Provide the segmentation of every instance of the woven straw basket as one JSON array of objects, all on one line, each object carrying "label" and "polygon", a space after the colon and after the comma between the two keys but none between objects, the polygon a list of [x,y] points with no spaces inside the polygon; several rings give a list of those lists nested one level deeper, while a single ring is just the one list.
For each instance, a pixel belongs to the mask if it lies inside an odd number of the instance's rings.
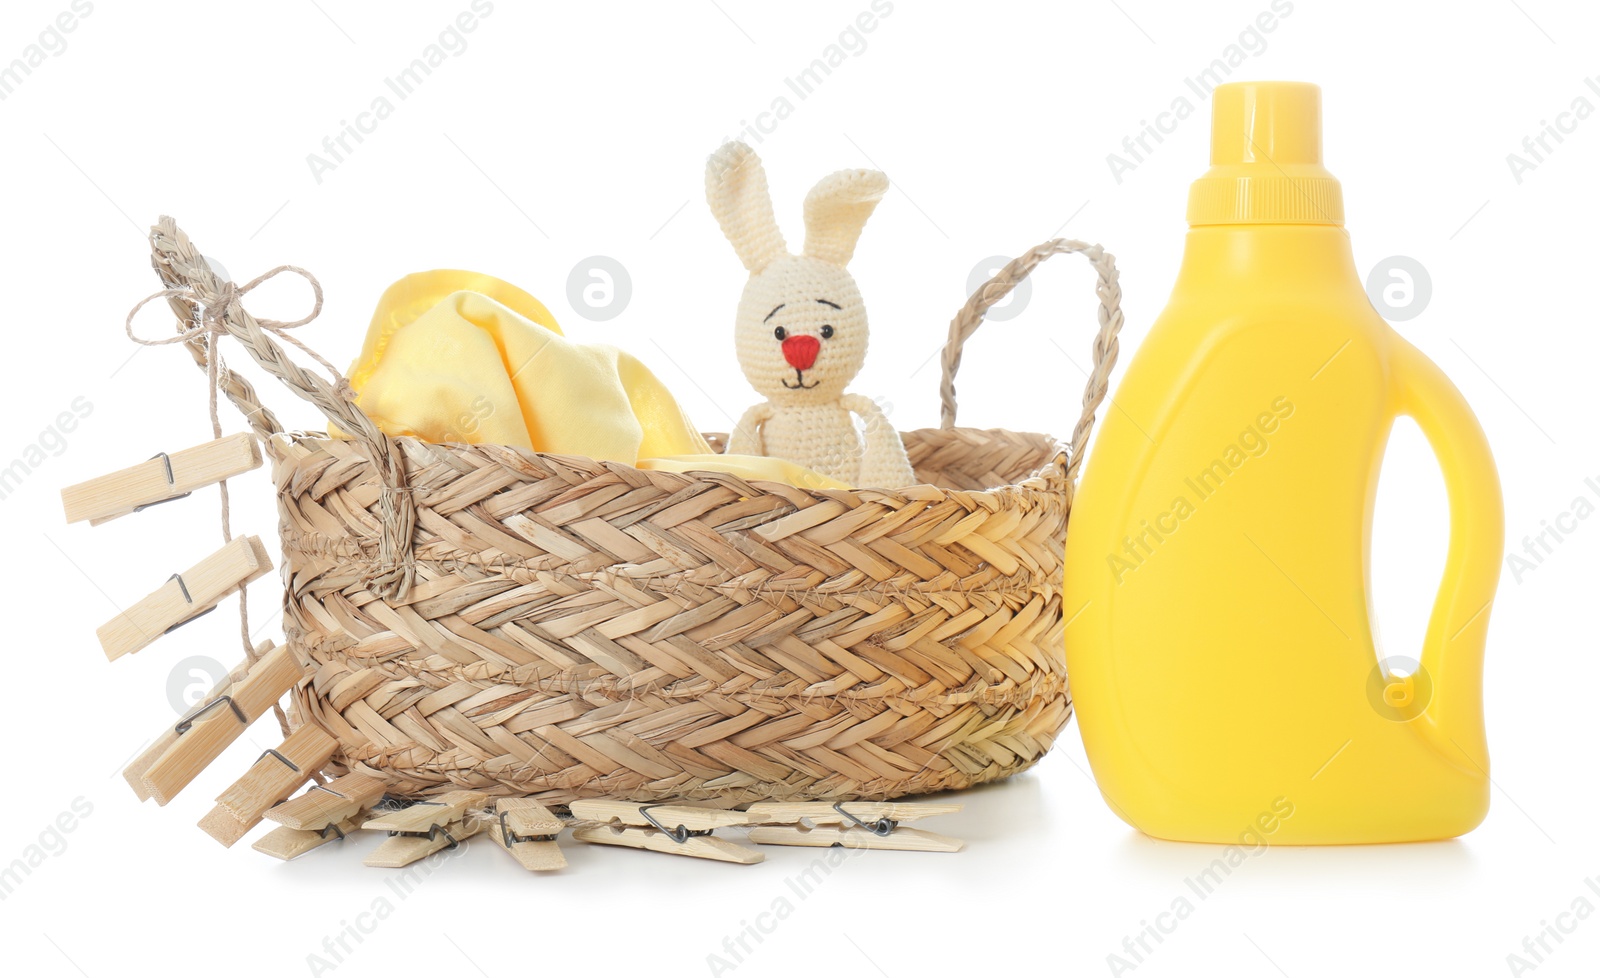
[{"label": "woven straw basket", "polygon": [[[461,787],[558,803],[588,796],[647,802],[690,798],[728,806],[761,800],[885,799],[991,782],[1029,767],[1048,750],[1072,712],[1064,667],[1061,577],[1066,526],[1079,459],[1116,357],[1120,293],[1113,258],[1097,246],[1053,239],[1012,262],[973,296],[952,322],[943,358],[943,427],[903,434],[920,486],[813,491],[708,472],[681,474],[489,445],[435,444],[384,436],[353,404],[347,383],[307,371],[283,355],[284,324],[255,319],[238,300],[242,290],[217,277],[169,217],[153,231],[154,261],[182,327],[197,309],[295,393],[316,405],[350,437],[283,431],[244,378],[219,367],[218,385],[263,439],[272,462],[282,537],[286,639],[310,669],[291,695],[290,723],[318,725],[341,744],[328,773],[361,772],[383,780],[395,796],[422,797]],[[954,383],[963,345],[988,309],[1049,255],[1081,251],[1098,271],[1099,325],[1081,417],[1066,448],[1048,435],[954,428]],[[204,343],[185,343],[205,367]]]}]

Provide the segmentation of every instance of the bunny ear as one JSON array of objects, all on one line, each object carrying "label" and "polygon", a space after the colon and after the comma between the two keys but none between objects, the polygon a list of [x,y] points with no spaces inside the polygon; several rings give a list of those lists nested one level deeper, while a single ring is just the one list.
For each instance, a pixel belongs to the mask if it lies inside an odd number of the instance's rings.
[{"label": "bunny ear", "polygon": [[787,247],[775,220],[764,169],[759,158],[751,148],[742,142],[729,142],[708,159],[706,171],[706,193],[710,209],[744,265],[750,272],[757,272],[787,252]]},{"label": "bunny ear", "polygon": [[804,204],[806,235],[804,254],[843,267],[849,262],[865,223],[888,188],[889,180],[883,172],[870,170],[842,170],[824,178],[808,194]]}]

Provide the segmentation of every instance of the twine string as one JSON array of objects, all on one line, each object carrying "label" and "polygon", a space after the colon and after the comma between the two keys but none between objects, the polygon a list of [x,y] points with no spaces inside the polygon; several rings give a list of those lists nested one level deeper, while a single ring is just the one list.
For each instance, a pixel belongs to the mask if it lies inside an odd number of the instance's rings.
[{"label": "twine string", "polygon": [[[407,462],[402,449],[357,407],[355,391],[331,364],[287,332],[313,320],[322,309],[321,285],[307,271],[291,265],[279,266],[243,286],[235,286],[218,276],[172,218],[163,216],[151,234],[153,266],[169,289],[149,298],[165,295],[171,305],[183,307],[179,318],[187,318],[196,299],[207,306],[201,328],[231,335],[260,367],[282,382],[292,392],[316,407],[348,436],[364,447],[377,472],[379,487],[375,517],[380,527],[376,571],[362,581],[368,590],[381,597],[403,600],[409,594],[417,575],[412,545],[417,516],[416,505],[408,489]],[[283,270],[297,273],[311,285],[316,301],[309,315],[293,321],[257,320],[239,298]],[[219,369],[222,390],[264,439],[283,431],[240,374]],[[204,334],[186,330],[182,339],[199,366],[207,370]],[[327,378],[286,356],[281,340],[293,346],[327,370]],[[151,345],[180,340],[168,339]]]},{"label": "twine string", "polygon": [[[192,285],[176,286],[160,290],[144,298],[131,309],[125,321],[125,332],[130,340],[142,346],[160,346],[188,342],[205,337],[208,354],[208,374],[215,386],[219,375],[209,354],[213,352],[216,335],[230,333],[225,321],[234,305],[257,287],[284,272],[290,272],[303,278],[312,288],[314,297],[313,308],[306,316],[289,322],[251,316],[262,330],[296,347],[328,372],[336,390],[343,399],[353,402],[356,396],[348,381],[332,363],[288,332],[310,323],[320,315],[324,302],[322,287],[314,275],[301,267],[280,264],[240,287],[229,281],[222,281],[217,298],[206,303]],[[174,335],[155,339],[140,337],[134,332],[133,321],[145,305],[159,298],[185,297],[194,303],[195,317]],[[211,400],[215,412],[215,396]]]},{"label": "twine string", "polygon": [[[307,280],[313,289],[314,303],[310,313],[298,320],[286,321],[256,318],[262,329],[296,346],[321,365],[333,376],[335,389],[347,400],[354,400],[354,392],[332,364],[290,335],[288,331],[307,324],[319,315],[324,302],[320,284],[311,273],[295,266],[279,265],[240,287],[225,281],[217,300],[205,303],[196,289],[188,285],[163,289],[141,300],[129,313],[125,322],[125,332],[132,341],[143,346],[161,346],[199,341],[203,343],[208,391],[208,412],[213,438],[222,438],[223,432],[219,411],[218,394],[225,371],[219,347],[220,336],[228,332],[224,319],[232,305],[258,286],[285,271],[297,273]],[[133,331],[133,320],[143,307],[155,299],[181,297],[191,302],[192,318],[180,320],[176,335],[157,339],[142,338]],[[248,586],[239,586],[240,637],[248,666],[254,666],[259,657],[251,640],[248,611]],[[219,481],[221,535],[225,544],[232,541],[230,495],[227,479]],[[283,736],[290,734],[287,717],[280,703],[274,702],[273,711]]]}]

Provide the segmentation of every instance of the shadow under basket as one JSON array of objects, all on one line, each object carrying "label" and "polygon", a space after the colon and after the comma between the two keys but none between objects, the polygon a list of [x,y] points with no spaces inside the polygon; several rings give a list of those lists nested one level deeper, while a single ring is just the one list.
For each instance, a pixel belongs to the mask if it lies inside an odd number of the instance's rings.
[{"label": "shadow under basket", "polygon": [[[1003,269],[956,316],[944,357],[944,427],[903,434],[917,477],[927,484],[898,489],[811,490],[710,472],[675,473],[489,445],[434,444],[385,436],[329,381],[288,362],[273,335],[233,301],[218,320],[258,363],[323,410],[349,438],[281,431],[245,381],[225,370],[219,387],[247,416],[272,458],[282,534],[286,640],[309,669],[291,695],[290,723],[320,727],[340,742],[328,773],[360,772],[383,780],[393,796],[424,797],[463,787],[556,803],[594,796],[644,802],[690,799],[728,806],[764,800],[885,799],[970,786],[1010,776],[1040,760],[1070,717],[1061,600],[1063,549],[1077,461],[1115,358],[1119,295],[1112,258],[1095,246],[1057,240],[1035,248]],[[981,314],[1050,254],[1083,251],[1099,271],[1100,321],[1090,382],[1071,452],[1049,435],[954,428],[954,371]],[[202,302],[225,288],[182,239],[156,263],[169,284],[186,284]]]}]

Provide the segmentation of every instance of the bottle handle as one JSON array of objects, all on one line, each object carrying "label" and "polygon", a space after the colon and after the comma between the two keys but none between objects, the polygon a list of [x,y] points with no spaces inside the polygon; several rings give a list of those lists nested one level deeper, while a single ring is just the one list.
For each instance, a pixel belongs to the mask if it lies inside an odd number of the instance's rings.
[{"label": "bottle handle", "polygon": [[1419,661],[1423,675],[1431,684],[1431,695],[1420,716],[1430,721],[1441,752],[1450,757],[1464,757],[1481,771],[1488,773],[1488,755],[1482,719],[1482,671],[1488,621],[1499,577],[1504,545],[1503,501],[1497,471],[1486,436],[1466,400],[1445,374],[1418,350],[1400,338],[1393,361],[1398,414],[1412,418],[1424,434],[1439,463],[1447,491],[1450,517],[1450,538],[1444,572],[1428,624]]}]

